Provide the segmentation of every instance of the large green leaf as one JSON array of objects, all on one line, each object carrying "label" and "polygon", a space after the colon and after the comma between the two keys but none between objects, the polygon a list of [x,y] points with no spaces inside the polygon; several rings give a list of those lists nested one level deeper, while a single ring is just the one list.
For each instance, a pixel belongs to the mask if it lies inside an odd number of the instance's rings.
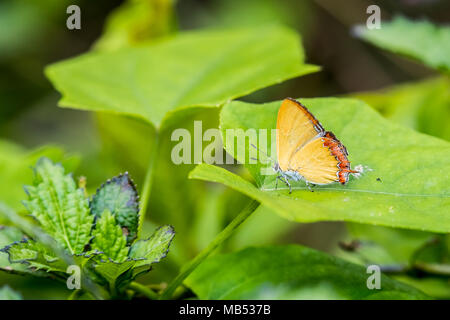
[{"label": "large green leaf", "polygon": [[210,258],[203,263],[191,274],[185,283],[202,299],[427,299],[426,295],[415,289],[393,280],[381,274],[380,289],[368,290],[367,283],[369,275],[365,268],[305,247],[294,245],[281,246],[254,248],[248,248],[235,253],[220,255]]},{"label": "large green leaf", "polygon": [[427,65],[433,68],[443,70],[447,72],[450,71],[450,27],[446,26],[437,26],[428,21],[412,21],[402,17],[397,17],[390,22],[382,22],[380,29],[369,29],[364,25],[358,26],[355,30],[356,35],[377,46],[418,60]]},{"label": "large green leaf", "polygon": [[35,170],[35,180],[32,186],[27,186],[26,190],[29,196],[29,200],[24,202],[25,206],[39,222],[43,230],[51,236],[61,245],[72,254],[79,254],[83,252],[85,246],[89,241],[94,216],[90,214],[87,200],[82,189],[78,189],[71,175],[65,175],[63,167],[58,164],[54,164],[47,158],[41,158],[36,165]]},{"label": "large green leaf", "polygon": [[96,222],[96,226],[92,233],[93,238],[91,246],[92,250],[101,252],[99,257],[105,260],[110,260],[116,262],[122,262],[127,259],[129,248],[125,245],[127,245],[126,237],[123,233],[121,228],[116,221],[116,219],[112,213],[106,209]]},{"label": "large green leaf", "polygon": [[[286,218],[301,222],[309,222],[325,220],[346,221],[439,232],[450,232],[450,217],[447,209],[450,205],[450,164],[448,160],[450,156],[450,144],[442,140],[421,134],[387,121],[365,104],[357,100],[331,98],[301,99],[302,101],[317,117],[326,129],[333,131],[347,148],[353,165],[363,165],[366,169],[359,179],[351,178],[347,185],[334,184],[314,187],[315,192],[310,192],[303,182],[293,183],[293,191],[290,195],[286,186],[280,183],[275,191],[275,175],[261,175],[261,168],[269,165],[260,163],[246,165],[256,181],[256,186],[236,175],[221,168],[204,164],[200,165],[190,174],[191,178],[220,182],[257,200]],[[255,105],[236,101],[224,106],[221,116],[221,129],[239,128],[246,130],[250,128],[267,129],[274,129],[280,102]],[[236,153],[240,162],[245,162],[242,151],[247,150],[247,155],[252,148],[247,145],[237,144],[242,153]],[[229,153],[234,154],[229,140],[225,145]],[[245,132],[234,131],[239,137]],[[250,139],[253,144],[257,145],[257,141]],[[268,144],[270,150],[270,138]]]},{"label": "large green leaf", "polygon": [[216,107],[232,99],[290,78],[317,71],[318,67],[303,64],[304,56],[299,41],[299,36],[290,30],[282,27],[266,27],[255,29],[243,29],[228,31],[214,31],[188,32],[158,43],[139,46],[106,53],[90,53],[52,65],[46,69],[46,73],[54,85],[63,95],[60,105],[64,107],[126,114],[142,118],[158,127],[177,111],[194,107]]},{"label": "large green leaf", "polygon": [[128,242],[130,242],[136,238],[139,220],[139,197],[135,185],[127,173],[126,173],[110,179],[98,189],[90,204],[91,213],[99,217],[107,210],[114,215],[115,219],[119,225],[127,235]]}]

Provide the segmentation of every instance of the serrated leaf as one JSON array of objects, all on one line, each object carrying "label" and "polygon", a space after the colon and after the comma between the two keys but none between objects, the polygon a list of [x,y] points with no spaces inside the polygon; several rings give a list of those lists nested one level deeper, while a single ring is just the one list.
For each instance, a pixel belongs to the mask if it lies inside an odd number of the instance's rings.
[{"label": "serrated leaf", "polygon": [[[237,153],[238,161],[246,165],[256,182],[256,186],[249,182],[221,168],[203,164],[199,166],[190,174],[190,178],[219,182],[239,191],[259,201],[285,218],[300,222],[329,221],[347,221],[437,232],[450,232],[450,217],[447,209],[450,205],[450,144],[445,141],[418,133],[385,120],[368,106],[358,100],[330,98],[300,99],[320,121],[327,130],[333,131],[349,151],[349,158],[353,166],[364,165],[366,169],[359,179],[351,178],[347,185],[334,184],[314,187],[314,192],[309,191],[303,182],[293,183],[293,191],[290,195],[288,188],[281,183],[275,191],[276,175],[262,175],[261,170],[271,164],[250,164],[241,155],[250,152],[250,145],[238,145],[242,154]],[[221,114],[221,130],[240,128],[275,129],[277,113],[281,101],[259,105],[235,101],[225,106]],[[236,153],[226,141],[225,146],[230,154]],[[258,145],[257,141],[250,139],[253,144]],[[268,140],[268,150],[272,149]],[[234,132],[241,136],[245,133]]]},{"label": "serrated leaf", "polygon": [[355,34],[365,40],[379,47],[416,59],[433,68],[443,70],[447,72],[450,71],[450,27],[446,26],[438,26],[428,21],[412,21],[402,17],[397,17],[389,22],[383,21],[381,29],[368,29],[365,25],[357,26]]},{"label": "serrated leaf", "polygon": [[413,288],[382,275],[380,281],[381,289],[370,290],[367,286],[368,274],[365,267],[350,263],[315,250],[295,245],[249,248],[233,253],[214,256],[204,262],[186,279],[186,283],[197,295],[201,299],[225,300],[230,299],[374,299],[429,299],[425,294]]},{"label": "serrated leaf", "polygon": [[[0,226],[0,249],[5,247],[11,243],[23,240],[24,235],[18,228],[12,227]],[[18,272],[16,273],[28,272],[27,267],[22,264],[17,263],[11,264],[8,258],[8,253],[0,251],[0,270],[8,272]]]},{"label": "serrated leaf", "polygon": [[21,294],[17,292],[12,289],[7,285],[5,285],[0,288],[0,300],[21,300],[23,299]]},{"label": "serrated leaf", "polygon": [[201,107],[216,107],[234,98],[245,95],[261,88],[295,77],[317,71],[318,67],[304,64],[304,54],[299,42],[299,35],[283,27],[272,26],[253,29],[237,29],[229,31],[207,31],[185,32],[154,44],[148,44],[106,53],[90,53],[49,66],[46,70],[46,74],[56,88],[63,94],[60,106],[93,111],[103,111],[130,115],[141,118],[157,127],[161,127],[171,118],[175,119],[180,111]]},{"label": "serrated leaf", "polygon": [[33,269],[31,270],[41,270],[49,272],[51,271],[56,272],[66,272],[66,264],[53,252],[41,244],[30,239],[14,242],[0,250],[7,253],[10,263],[24,263]]},{"label": "serrated leaf", "polygon": [[114,216],[117,222],[124,230],[127,234],[127,240],[129,244],[131,242],[136,238],[139,220],[139,197],[135,185],[127,173],[125,173],[109,180],[98,189],[90,204],[91,213],[99,217],[106,210],[110,211]]},{"label": "serrated leaf", "polygon": [[53,164],[48,158],[41,158],[37,163],[35,170],[35,180],[33,186],[25,187],[30,200],[23,202],[30,212],[39,222],[43,230],[51,236],[61,245],[72,254],[79,254],[83,252],[85,245],[90,241],[90,234],[94,217],[90,214],[87,200],[82,189],[77,189],[75,182],[71,175],[64,175],[64,169],[61,165]]},{"label": "serrated leaf", "polygon": [[115,292],[124,288],[127,284],[138,276],[149,271],[154,263],[156,263],[166,256],[171,242],[174,236],[174,229],[170,226],[162,226],[156,230],[148,240],[140,240],[133,244],[129,253],[129,260],[118,263],[111,261],[98,262],[95,266],[95,272],[101,276],[108,284],[109,288]]},{"label": "serrated leaf", "polygon": [[126,236],[124,236],[121,228],[117,223],[115,218],[109,210],[105,210],[99,219],[97,220],[95,228],[92,233],[93,238],[91,248],[92,250],[102,252],[99,256],[102,260],[117,262],[122,262],[126,260],[128,255],[129,247],[125,246],[127,245]]},{"label": "serrated leaf", "polygon": [[150,265],[158,262],[167,255],[171,243],[175,234],[173,227],[168,225],[160,227],[146,240],[140,240],[133,244],[130,250],[129,257],[133,259],[139,259],[136,261],[135,268],[142,266],[150,266]]}]

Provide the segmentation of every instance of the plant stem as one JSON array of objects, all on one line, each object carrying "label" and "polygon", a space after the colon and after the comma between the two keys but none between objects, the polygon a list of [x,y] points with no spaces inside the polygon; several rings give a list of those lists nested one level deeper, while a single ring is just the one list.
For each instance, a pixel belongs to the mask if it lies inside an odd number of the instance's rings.
[{"label": "plant stem", "polygon": [[227,227],[220,232],[208,246],[204,249],[192,260],[182,268],[180,272],[177,276],[168,286],[161,295],[159,299],[170,299],[175,291],[190,274],[221,244],[231,236],[236,228],[237,228],[254,212],[259,205],[259,202],[255,200],[251,200],[253,201],[239,213],[231,222]]},{"label": "plant stem", "polygon": [[159,135],[157,131],[155,133],[154,140],[148,166],[141,195],[141,205],[139,222],[138,231],[138,238],[143,226],[150,196],[152,185],[155,165],[159,149]]},{"label": "plant stem", "polygon": [[158,298],[158,296],[154,291],[147,287],[137,282],[131,282],[129,286],[128,287],[136,292],[137,292],[143,295],[149,299],[153,300],[157,300]]}]

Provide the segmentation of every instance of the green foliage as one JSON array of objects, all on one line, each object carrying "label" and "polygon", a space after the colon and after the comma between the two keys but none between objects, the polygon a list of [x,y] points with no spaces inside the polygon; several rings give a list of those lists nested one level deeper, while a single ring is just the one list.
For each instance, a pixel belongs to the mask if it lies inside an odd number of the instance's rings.
[{"label": "green foliage", "polygon": [[139,197],[135,186],[127,172],[111,179],[101,186],[93,197],[90,206],[93,214],[99,217],[106,210],[113,214],[119,225],[127,235],[128,244],[135,239],[137,235],[137,231],[139,220]]},{"label": "green foliage", "polygon": [[187,285],[197,294],[200,299],[344,299],[428,299],[426,295],[415,289],[382,275],[380,290],[370,290],[367,286],[368,275],[365,268],[305,247],[293,245],[280,246],[253,248],[251,247],[234,253],[219,255],[209,259],[199,266],[186,281]]},{"label": "green foliage", "polygon": [[33,270],[41,270],[49,272],[51,271],[56,272],[66,272],[66,264],[59,259],[56,253],[53,252],[43,244],[30,240],[24,240],[19,242],[15,242],[5,247],[1,250],[9,255],[9,259],[10,263],[25,263]]},{"label": "green foliage", "polygon": [[448,72],[450,71],[450,27],[446,26],[437,26],[428,21],[411,21],[402,17],[397,17],[390,22],[382,22],[382,27],[379,29],[369,29],[365,26],[358,26],[355,30],[357,35],[363,39],[377,46],[418,60],[430,67]]},{"label": "green foliage", "polygon": [[123,233],[121,227],[116,222],[114,215],[113,216],[109,210],[105,210],[98,220],[96,222],[96,226],[92,233],[93,238],[91,248],[95,251],[101,252],[103,253],[99,256],[104,259],[109,259],[115,262],[122,262],[127,259],[129,248],[126,247],[127,244],[126,237]]},{"label": "green foliage", "polygon": [[84,190],[78,189],[71,175],[64,175],[64,168],[60,165],[56,165],[46,158],[41,158],[37,163],[35,170],[35,177],[33,186],[27,186],[26,191],[29,197],[28,201],[23,202],[32,215],[40,224],[43,230],[51,236],[60,244],[72,254],[79,254],[83,252],[85,246],[89,241],[93,221],[93,217],[89,211],[88,203],[84,195]]},{"label": "green foliage", "polygon": [[372,263],[388,265],[400,264],[401,265],[407,265],[411,262],[413,254],[433,238],[433,234],[414,230],[406,230],[367,225],[349,223],[347,227],[352,238],[360,243],[356,250],[363,263]]},{"label": "green foliage", "polygon": [[[280,27],[264,27],[266,28],[220,31],[188,32],[155,44],[151,44],[104,53],[90,53],[47,67],[46,74],[54,85],[62,94],[61,106],[94,111],[103,111],[130,115],[141,118],[158,127],[181,110],[189,111],[193,107],[216,107],[232,99],[281,81],[319,70],[316,66],[303,64],[304,54],[298,42],[298,35],[288,29]],[[181,51],[184,59],[176,59],[170,57],[179,57]],[[180,114],[173,119],[180,119]]]},{"label": "green foliage", "polygon": [[[447,142],[417,133],[411,130],[394,124],[385,120],[363,103],[356,100],[327,98],[301,100],[320,120],[325,128],[334,132],[347,148],[353,165],[361,164],[367,167],[359,179],[351,178],[346,186],[336,185],[316,186],[314,192],[310,192],[303,182],[293,183],[294,189],[290,195],[286,186],[280,184],[275,191],[276,175],[261,175],[261,168],[269,165],[260,163],[246,165],[256,182],[256,186],[221,168],[202,164],[191,173],[191,178],[220,182],[245,194],[259,201],[285,218],[301,222],[309,222],[326,220],[337,221],[346,221],[439,232],[450,232],[450,222],[446,208],[450,205],[449,188],[449,164],[447,160],[450,155],[450,146]],[[241,132],[235,131],[237,135],[242,137],[248,128],[274,129],[276,124],[276,117],[280,102],[258,105],[239,102],[232,102],[224,107],[221,114],[221,130],[240,128],[245,130]],[[225,147],[230,154],[238,155],[237,160],[243,163],[249,163],[231,148],[231,141],[225,141]],[[237,145],[248,150],[241,150],[241,156],[249,153],[249,146]],[[251,143],[258,145],[257,141],[250,139]]]},{"label": "green foliage", "polygon": [[152,236],[145,240],[139,240],[131,247],[129,257],[138,260],[136,264],[137,267],[145,265],[149,265],[158,262],[167,255],[168,249],[174,236],[174,231],[173,227],[169,226],[165,226],[159,228],[154,232]]},{"label": "green foliage", "polygon": [[[66,272],[68,264],[75,264],[81,267],[85,275],[95,282],[106,286],[114,297],[122,295],[124,287],[141,274],[150,271],[151,265],[158,262],[167,255],[174,233],[173,228],[169,226],[160,227],[148,240],[141,240],[132,245],[133,239],[128,242],[125,233],[129,231],[118,221],[120,216],[125,221],[138,221],[137,194],[128,175],[121,175],[110,180],[97,192],[90,210],[84,189],[76,187],[71,175],[66,175],[62,166],[42,157],[36,164],[35,170],[34,185],[26,188],[29,198],[25,203],[46,234],[40,235],[31,231],[34,227],[22,218],[12,219],[19,216],[6,207],[0,207],[17,226],[24,229],[22,232],[15,228],[8,227],[0,229],[0,270],[8,272],[23,273],[31,273],[35,275],[51,275],[55,278],[63,279],[67,276]],[[35,239],[31,239],[29,234],[39,236]],[[47,241],[43,241],[49,234],[52,238]],[[49,245],[54,239],[57,241],[54,245]],[[59,245],[64,250],[60,253]],[[63,254],[69,254],[69,259]]]},{"label": "green foliage", "polygon": [[[18,242],[24,239],[24,235],[18,228],[10,227],[0,226],[0,248],[4,248],[14,242]],[[7,272],[26,273],[28,269],[24,265],[16,263],[10,263],[7,253],[0,250],[0,270]]]},{"label": "green foliage", "polygon": [[21,300],[23,299],[20,293],[17,292],[10,288],[10,287],[6,285],[2,287],[0,287],[0,300]]},{"label": "green foliage", "polygon": [[[450,236],[431,232],[449,232],[449,167],[450,145],[444,141],[425,136],[385,121],[363,103],[348,99],[302,99],[328,130],[333,131],[348,148],[353,166],[362,165],[365,172],[357,179],[351,177],[349,185],[318,186],[310,193],[302,182],[296,183],[292,195],[282,183],[275,191],[275,177],[262,175],[260,170],[268,164],[245,165],[244,178],[218,167],[200,164],[189,177],[224,184],[213,188],[203,181],[185,181],[193,165],[175,166],[169,159],[173,145],[168,128],[174,124],[192,133],[192,120],[202,120],[203,131],[217,126],[219,107],[224,106],[219,124],[222,129],[274,128],[279,102],[257,105],[230,101],[273,84],[319,70],[316,66],[306,64],[298,34],[279,26],[259,27],[268,21],[284,23],[303,30],[311,21],[313,5],[288,0],[282,7],[274,0],[212,2],[209,14],[189,20],[190,28],[206,22],[211,26],[232,28],[169,34],[175,26],[174,2],[170,0],[127,0],[109,16],[102,35],[89,53],[49,66],[45,73],[62,95],[60,106],[89,111],[101,111],[96,116],[102,138],[102,155],[88,155],[85,170],[98,177],[127,168],[143,185],[142,222],[146,211],[151,212],[151,220],[139,226],[139,197],[135,186],[127,174],[116,176],[102,185],[91,198],[88,194],[94,187],[78,186],[63,168],[44,158],[38,161],[33,180],[27,169],[43,156],[67,166],[76,164],[55,147],[30,151],[0,140],[0,198],[15,210],[0,202],[0,222],[16,226],[0,227],[0,270],[15,274],[45,276],[65,281],[67,265],[76,264],[83,269],[82,291],[78,297],[129,298],[132,290],[152,299],[171,296],[190,272],[195,271],[185,283],[193,290],[182,293],[188,298],[215,299],[427,299],[426,295],[395,280],[410,284],[434,297],[449,298],[448,280],[450,256]],[[391,120],[420,132],[449,140],[449,80],[444,77],[356,95]],[[398,18],[383,24],[381,30],[356,29],[359,36],[380,47],[414,58],[433,68],[449,72],[449,28]],[[45,0],[39,8],[21,1],[0,4],[0,26],[8,24],[8,32],[0,32],[0,57],[15,56],[21,48],[34,47],[38,38],[67,3],[53,4],[54,0]],[[210,254],[263,243],[283,242],[296,235],[286,233],[299,226],[294,222],[315,222],[325,220],[347,221],[351,239],[357,240],[357,249],[340,253],[353,264],[313,250],[297,246],[250,248],[234,253],[216,256],[197,267]],[[169,225],[160,226],[148,239],[136,240],[138,233],[147,233],[158,225],[176,224],[179,237],[170,260],[151,274],[161,285],[146,286],[131,282],[148,271],[166,255],[174,237],[174,229]],[[368,290],[366,284],[368,274],[362,264],[369,263],[405,269],[399,276],[382,277],[382,290]],[[25,68],[13,66],[5,72],[36,82],[32,64],[22,57]],[[226,150],[239,161],[248,162],[252,149],[247,147],[235,149],[224,136]],[[27,185],[28,199],[25,203],[35,220],[21,216],[22,185]],[[200,252],[164,290],[163,283],[197,252]],[[272,93],[265,91],[244,99],[265,101]],[[6,287],[0,289],[0,298],[21,297]],[[277,98],[288,94],[292,81],[281,90],[274,86]],[[110,295],[98,294],[89,283],[102,286]],[[257,199],[238,216],[248,197]],[[38,23],[31,11],[37,11],[42,19]],[[239,232],[229,238],[234,229],[243,222]],[[19,16],[25,17],[25,23],[17,23]],[[252,214],[259,201],[263,204]],[[417,230],[395,229],[382,226]]]},{"label": "green foliage", "polygon": [[164,226],[159,228],[146,240],[140,240],[133,244],[129,250],[128,259],[127,261],[119,261],[119,263],[111,261],[98,263],[95,267],[95,271],[104,279],[106,280],[110,288],[114,290],[123,288],[138,276],[151,270],[153,264],[157,263],[167,255],[171,243],[175,234],[173,228],[170,226]]},{"label": "green foliage", "polygon": [[112,261],[106,262],[101,262],[96,264],[94,271],[99,277],[101,283],[106,283],[110,291],[114,292],[123,288],[133,280],[133,275],[128,271],[132,270],[136,262],[135,260],[128,260],[120,263],[116,263]]},{"label": "green foliage", "polygon": [[54,17],[59,15],[71,3],[67,0],[58,1],[46,0],[42,1],[38,4],[24,0],[12,0],[8,1],[3,1],[0,5],[0,58],[4,58],[4,56],[11,56],[23,49],[33,50],[33,45],[38,45],[38,40],[43,37],[44,33],[50,26]]},{"label": "green foliage", "polygon": [[95,44],[95,50],[105,51],[114,50],[124,47],[138,44],[143,41],[167,34],[171,27],[173,11],[173,6],[174,2],[171,0],[158,0],[154,1],[140,0],[128,0],[118,7],[108,16],[103,33],[99,40]]},{"label": "green foliage", "polygon": [[404,84],[372,92],[361,92],[350,96],[363,100],[372,107],[376,109],[385,117],[398,123],[424,133],[448,140],[450,140],[450,82],[448,78],[443,77],[417,82]]},{"label": "green foliage", "polygon": [[448,299],[450,295],[450,289],[448,285],[448,276],[449,272],[448,263],[450,259],[450,247],[448,243],[448,235],[435,234],[410,230],[397,229],[351,223],[347,224],[351,238],[352,249],[339,252],[339,256],[343,257],[353,262],[365,265],[374,264],[385,266],[387,270],[392,270],[394,278],[411,285],[434,297]]}]

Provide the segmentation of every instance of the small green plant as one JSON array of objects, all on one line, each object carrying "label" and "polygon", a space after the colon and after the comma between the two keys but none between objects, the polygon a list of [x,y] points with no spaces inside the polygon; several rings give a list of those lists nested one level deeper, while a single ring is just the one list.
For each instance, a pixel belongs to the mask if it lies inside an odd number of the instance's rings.
[{"label": "small green plant", "polygon": [[[149,271],[153,265],[165,257],[174,236],[174,229],[169,225],[158,228],[148,239],[135,241],[137,236],[139,217],[139,197],[133,182],[127,173],[114,177],[103,184],[91,198],[87,196],[85,188],[85,179],[81,179],[78,187],[70,174],[65,174],[64,169],[60,164],[56,164],[44,157],[39,159],[34,169],[34,185],[25,187],[28,198],[23,204],[45,234],[51,237],[51,241],[44,241],[42,235],[35,238],[33,235],[6,227],[2,230],[3,234],[8,232],[16,237],[20,234],[21,240],[13,242],[0,250],[8,254],[11,269],[16,268],[21,271],[28,272],[38,276],[48,276],[65,281],[70,275],[67,271],[69,266],[74,265],[80,268],[82,278],[87,285],[82,288],[92,288],[90,293],[97,297],[105,297],[105,291],[112,297],[120,297],[125,295],[125,290],[136,277]],[[25,264],[25,269],[19,264]]]}]

